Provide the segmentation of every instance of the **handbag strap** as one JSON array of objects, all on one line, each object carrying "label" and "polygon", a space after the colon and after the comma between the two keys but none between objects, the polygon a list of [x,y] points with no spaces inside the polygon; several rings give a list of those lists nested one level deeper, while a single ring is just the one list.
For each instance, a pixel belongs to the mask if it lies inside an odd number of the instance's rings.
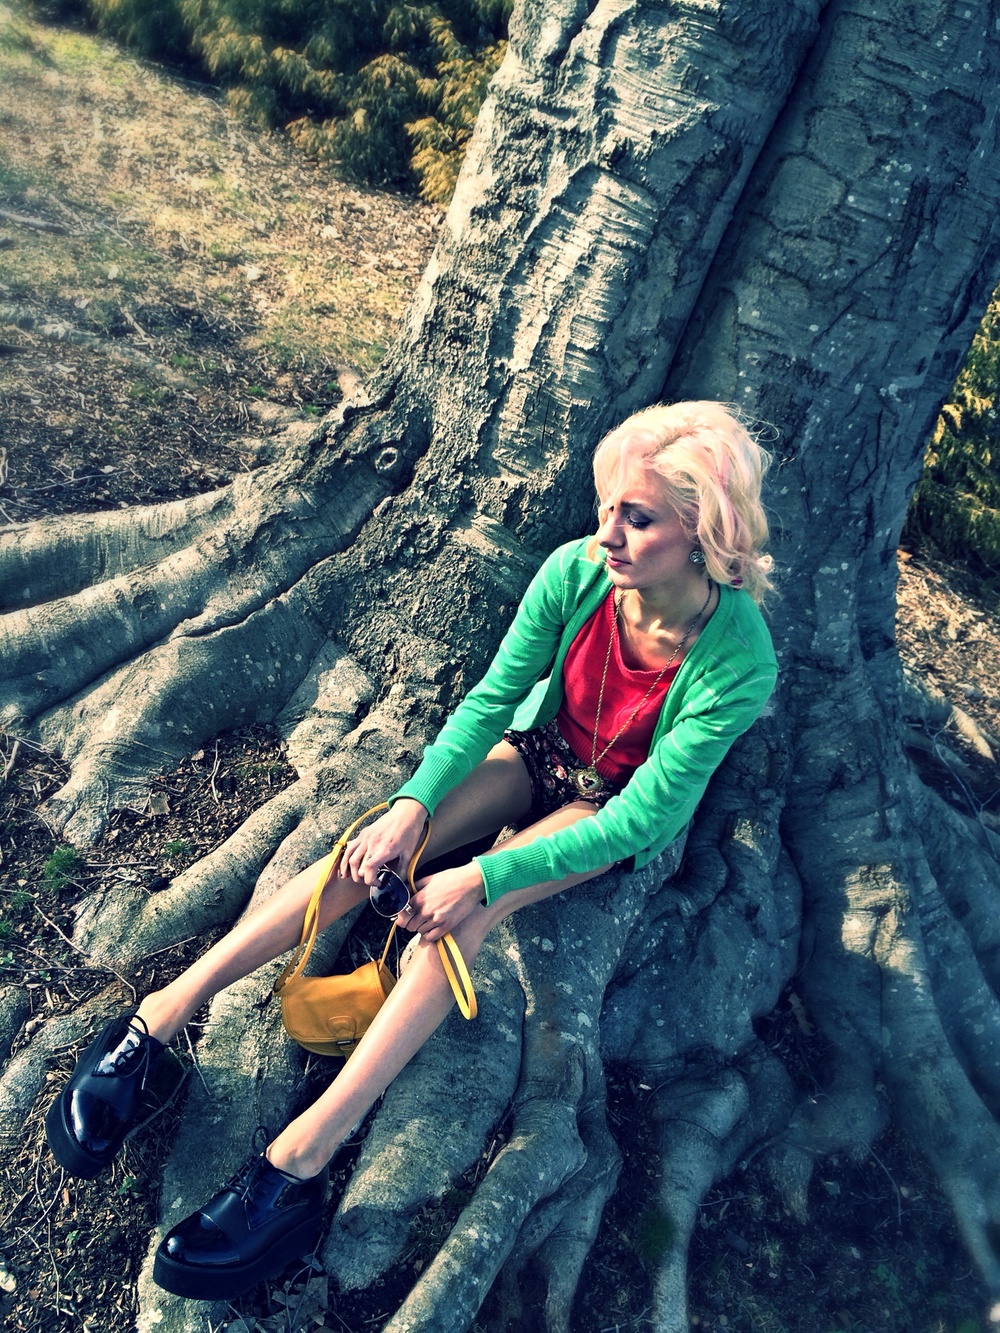
[{"label": "handbag strap", "polygon": [[[388,803],[384,802],[369,809],[350,825],[338,839],[328,855],[318,864],[316,884],[306,909],[300,941],[295,953],[273,985],[273,994],[280,994],[287,984],[298,977],[306,966],[318,934],[319,912],[322,895],[334,874],[348,842],[356,830],[372,815],[388,808]],[[471,978],[458,944],[450,932],[436,942],[442,965],[461,1013],[469,1021],[477,1016],[477,1003]],[[421,842],[408,867],[407,876],[411,890],[415,893],[414,872],[429,839],[431,822],[428,818]],[[379,968],[384,966],[397,923],[394,919],[379,962]]]},{"label": "handbag strap", "polygon": [[320,904],[324,890],[331,880],[351,836],[371,815],[389,807],[386,802],[372,807],[354,821],[336,841],[330,853],[319,862],[316,883],[305,913],[300,941],[293,956],[274,983],[273,993],[278,994],[304,971],[318,934]]},{"label": "handbag strap", "polygon": [[460,1011],[467,1020],[475,1019],[478,1011],[476,996],[468,969],[458,945],[449,931],[437,943],[438,952],[444,969]]}]

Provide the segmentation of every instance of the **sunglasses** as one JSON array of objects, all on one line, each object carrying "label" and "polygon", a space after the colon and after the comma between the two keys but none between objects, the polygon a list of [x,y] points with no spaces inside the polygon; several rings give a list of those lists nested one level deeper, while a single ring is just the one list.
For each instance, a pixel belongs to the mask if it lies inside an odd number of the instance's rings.
[{"label": "sunglasses", "polygon": [[370,902],[375,911],[385,918],[393,918],[407,907],[410,901],[410,890],[405,881],[387,866],[383,866],[378,871],[375,882],[369,887]]}]

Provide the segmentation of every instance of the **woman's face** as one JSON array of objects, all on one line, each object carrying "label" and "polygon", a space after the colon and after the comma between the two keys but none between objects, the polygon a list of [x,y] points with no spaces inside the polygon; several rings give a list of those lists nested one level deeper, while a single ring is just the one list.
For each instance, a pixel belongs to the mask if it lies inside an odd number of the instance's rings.
[{"label": "woman's face", "polygon": [[678,513],[671,503],[667,486],[653,469],[644,465],[641,457],[625,457],[616,477],[609,479],[609,491],[600,496],[601,525],[596,538],[606,555],[606,566],[612,582],[621,589],[652,590],[662,586],[667,591],[681,587],[700,576],[698,569],[689,562],[689,555],[695,545],[684,530]]}]

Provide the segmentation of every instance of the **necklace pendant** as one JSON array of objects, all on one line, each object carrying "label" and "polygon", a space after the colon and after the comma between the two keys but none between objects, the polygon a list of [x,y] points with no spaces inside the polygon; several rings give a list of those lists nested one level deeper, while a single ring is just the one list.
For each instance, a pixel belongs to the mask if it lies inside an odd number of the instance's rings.
[{"label": "necklace pendant", "polygon": [[600,790],[603,785],[603,780],[594,766],[576,771],[573,775],[573,781],[581,796],[589,796]]}]

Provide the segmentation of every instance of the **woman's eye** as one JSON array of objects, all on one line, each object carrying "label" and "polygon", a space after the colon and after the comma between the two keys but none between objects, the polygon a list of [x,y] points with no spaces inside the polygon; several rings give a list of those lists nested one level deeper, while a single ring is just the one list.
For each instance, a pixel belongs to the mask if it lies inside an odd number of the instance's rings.
[{"label": "woman's eye", "polygon": [[630,513],[626,518],[626,522],[631,526],[638,529],[644,528],[649,525],[650,520],[646,517],[640,514]]}]

